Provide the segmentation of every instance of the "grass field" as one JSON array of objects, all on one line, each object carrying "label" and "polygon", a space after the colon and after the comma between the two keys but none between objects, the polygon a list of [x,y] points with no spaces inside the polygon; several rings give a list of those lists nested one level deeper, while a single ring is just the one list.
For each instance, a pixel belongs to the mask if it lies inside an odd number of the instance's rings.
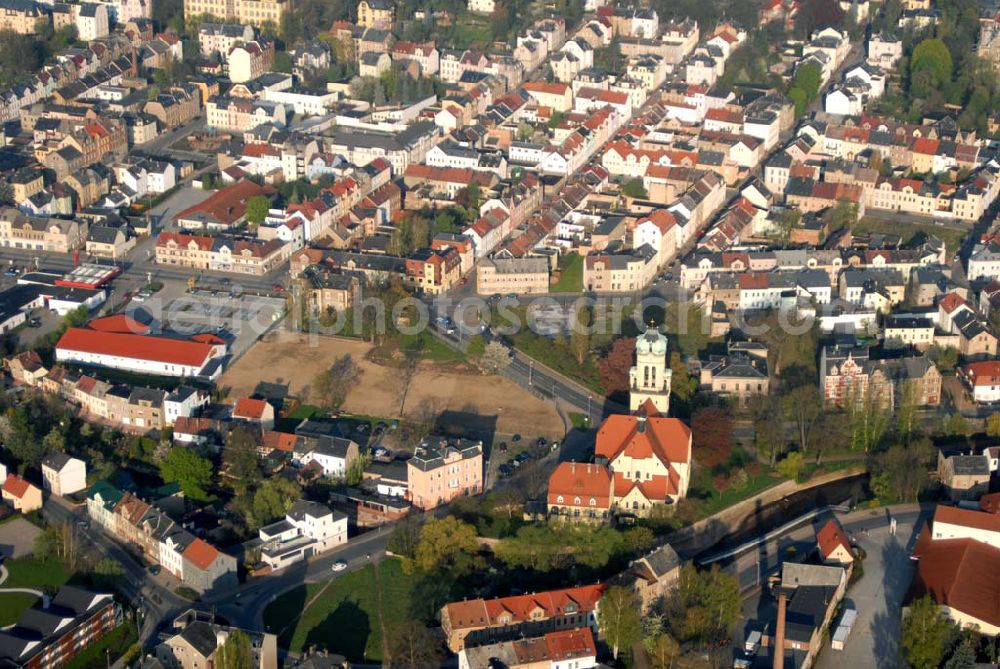
[{"label": "grass field", "polygon": [[[46,591],[53,591],[67,582],[71,576],[57,560],[38,561],[32,557],[6,561],[4,565],[8,571],[8,578],[0,587],[9,588],[30,588]],[[22,612],[31,607],[38,598],[26,593],[0,593],[0,627],[15,623]]]},{"label": "grass field", "polygon": [[378,563],[381,598],[376,585],[376,565],[367,565],[362,569],[337,577],[326,583],[298,586],[270,604],[264,612],[264,623],[270,631],[279,635],[279,646],[298,653],[312,644],[344,655],[352,662],[377,662],[383,659],[383,638],[391,638],[393,628],[410,618],[410,578],[403,574],[399,560],[390,559]]},{"label": "grass field", "polygon": [[572,253],[560,257],[559,261],[560,279],[550,287],[550,292],[555,293],[578,293],[582,291],[583,285],[583,256],[576,253]]},{"label": "grass field", "polygon": [[854,233],[871,233],[871,232],[900,235],[904,244],[911,242],[917,237],[923,235],[935,235],[945,243],[948,255],[956,253],[968,231],[962,230],[957,230],[936,225],[932,223],[912,222],[904,222],[874,218],[866,216],[856,223],[853,229]]},{"label": "grass field", "polygon": [[5,627],[16,623],[21,614],[26,610],[32,606],[37,599],[35,596],[25,593],[0,593],[0,627]]},{"label": "grass field", "polygon": [[80,654],[65,665],[65,669],[101,669],[108,666],[108,659],[114,660],[121,657],[139,639],[134,624],[128,621],[111,632],[94,644],[87,646]]}]

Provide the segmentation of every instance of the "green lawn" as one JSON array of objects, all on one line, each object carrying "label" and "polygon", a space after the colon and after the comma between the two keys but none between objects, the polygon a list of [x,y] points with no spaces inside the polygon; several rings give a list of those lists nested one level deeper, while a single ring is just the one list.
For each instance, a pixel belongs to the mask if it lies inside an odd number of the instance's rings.
[{"label": "green lawn", "polygon": [[113,662],[127,652],[139,639],[134,625],[131,621],[127,621],[103,637],[96,643],[88,646],[78,655],[65,665],[65,669],[102,669],[108,665],[108,658]]},{"label": "green lawn", "polygon": [[419,335],[403,335],[400,347],[404,349],[415,344],[418,339],[420,341],[421,349],[421,357],[426,360],[437,362],[455,362],[465,360],[464,354],[452,348],[432,335],[422,333]]},{"label": "green lawn", "polygon": [[8,560],[4,564],[9,573],[8,580],[4,582],[3,587],[23,587],[54,590],[63,585],[68,581],[71,575],[58,560],[52,559],[42,561],[31,558],[23,558],[15,560]]},{"label": "green lawn", "polygon": [[714,488],[710,474],[702,469],[691,484],[691,493],[709,493],[701,510],[703,516],[709,516],[735,504],[740,501],[754,496],[784,481],[783,477],[773,477],[769,475],[770,469],[763,465],[759,474],[748,482],[746,486],[738,490],[731,487],[720,495]]},{"label": "green lawn", "polygon": [[22,613],[29,608],[36,602],[38,598],[32,595],[25,593],[0,593],[0,627],[4,627],[15,624]]},{"label": "green lawn", "polygon": [[583,265],[584,257],[576,253],[572,253],[560,257],[559,261],[560,279],[550,287],[550,292],[555,293],[578,293],[582,292],[583,286]]},{"label": "green lawn", "polygon": [[455,48],[463,49],[475,46],[486,46],[492,39],[492,28],[486,18],[466,11],[460,11],[456,17],[453,36],[453,44]]},{"label": "green lawn", "polygon": [[589,429],[591,427],[585,414],[574,412],[569,412],[568,416],[573,427],[578,429],[585,430]]},{"label": "green lawn", "polygon": [[[383,560],[378,565],[382,587],[381,606],[376,589],[375,565],[367,565],[363,569],[340,576],[328,583],[299,586],[274,601],[264,610],[264,622],[270,632],[279,634],[279,645],[295,653],[312,645],[343,654],[352,662],[376,662],[382,660],[382,623],[390,635],[396,626],[410,618],[410,578],[404,575],[399,560]],[[381,607],[383,621],[378,620]]]},{"label": "green lawn", "polygon": [[897,221],[883,220],[870,217],[865,217],[856,223],[853,229],[854,233],[869,232],[900,235],[904,244],[909,242],[919,235],[934,235],[941,239],[946,245],[948,255],[957,251],[968,231],[952,229],[930,223],[908,222],[904,223]]},{"label": "green lawn", "polygon": [[[15,559],[4,562],[9,574],[8,579],[0,587],[11,588],[31,588],[52,591],[65,584],[71,576],[57,560],[38,561],[32,558]],[[26,593],[0,593],[0,628],[15,623],[23,611],[29,608],[37,601],[37,597]]]}]

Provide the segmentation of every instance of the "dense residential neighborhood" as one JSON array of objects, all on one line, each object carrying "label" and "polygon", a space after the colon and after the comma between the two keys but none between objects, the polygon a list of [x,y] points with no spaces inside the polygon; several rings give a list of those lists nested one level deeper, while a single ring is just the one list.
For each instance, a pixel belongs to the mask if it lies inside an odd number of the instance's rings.
[{"label": "dense residential neighborhood", "polygon": [[0,668],[323,669],[356,667],[494,669],[997,667],[1000,622],[1000,19],[996,6],[959,0],[711,0],[701,3],[654,0],[430,0],[85,0],[66,3],[1,0],[0,53]]}]

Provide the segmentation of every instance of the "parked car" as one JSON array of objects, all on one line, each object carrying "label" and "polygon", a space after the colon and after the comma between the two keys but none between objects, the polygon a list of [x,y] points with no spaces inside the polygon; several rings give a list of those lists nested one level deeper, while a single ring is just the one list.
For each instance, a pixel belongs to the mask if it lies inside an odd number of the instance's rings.
[{"label": "parked car", "polygon": [[5,276],[10,277],[14,277],[18,276],[19,272],[17,268],[15,267],[9,267],[4,273]]},{"label": "parked car", "polygon": [[332,564],[332,571],[339,572],[345,570],[348,564],[343,560],[338,560]]},{"label": "parked car", "polygon": [[533,459],[533,457],[530,453],[526,452],[523,452],[514,457],[514,459],[519,462],[522,463],[529,461]]},{"label": "parked car", "polygon": [[148,569],[149,573],[155,576],[156,575],[160,572],[160,565],[151,565]]},{"label": "parked car", "polygon": [[500,476],[504,478],[511,476],[516,469],[509,464],[501,464],[498,469]]},{"label": "parked car", "polygon": [[41,320],[36,317],[28,319],[27,324],[30,328],[37,328],[41,327]]}]

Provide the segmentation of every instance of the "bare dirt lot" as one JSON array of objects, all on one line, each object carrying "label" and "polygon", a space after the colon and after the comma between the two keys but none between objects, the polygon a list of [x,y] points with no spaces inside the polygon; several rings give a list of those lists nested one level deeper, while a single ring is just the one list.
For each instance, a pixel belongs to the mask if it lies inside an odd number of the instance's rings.
[{"label": "bare dirt lot", "polygon": [[221,377],[218,386],[228,390],[230,398],[251,395],[260,382],[287,385],[289,394],[309,402],[309,385],[319,371],[330,367],[336,358],[349,353],[363,370],[358,386],[349,394],[343,409],[347,412],[389,418],[424,419],[428,412],[458,412],[465,417],[469,429],[480,429],[495,422],[496,433],[519,433],[559,438],[563,436],[563,423],[553,407],[505,379],[459,368],[456,364],[422,363],[410,385],[404,409],[404,416],[400,416],[401,381],[398,369],[377,364],[368,358],[373,346],[365,342],[336,338],[318,337],[310,341],[309,336],[279,330],[257,343]]}]

